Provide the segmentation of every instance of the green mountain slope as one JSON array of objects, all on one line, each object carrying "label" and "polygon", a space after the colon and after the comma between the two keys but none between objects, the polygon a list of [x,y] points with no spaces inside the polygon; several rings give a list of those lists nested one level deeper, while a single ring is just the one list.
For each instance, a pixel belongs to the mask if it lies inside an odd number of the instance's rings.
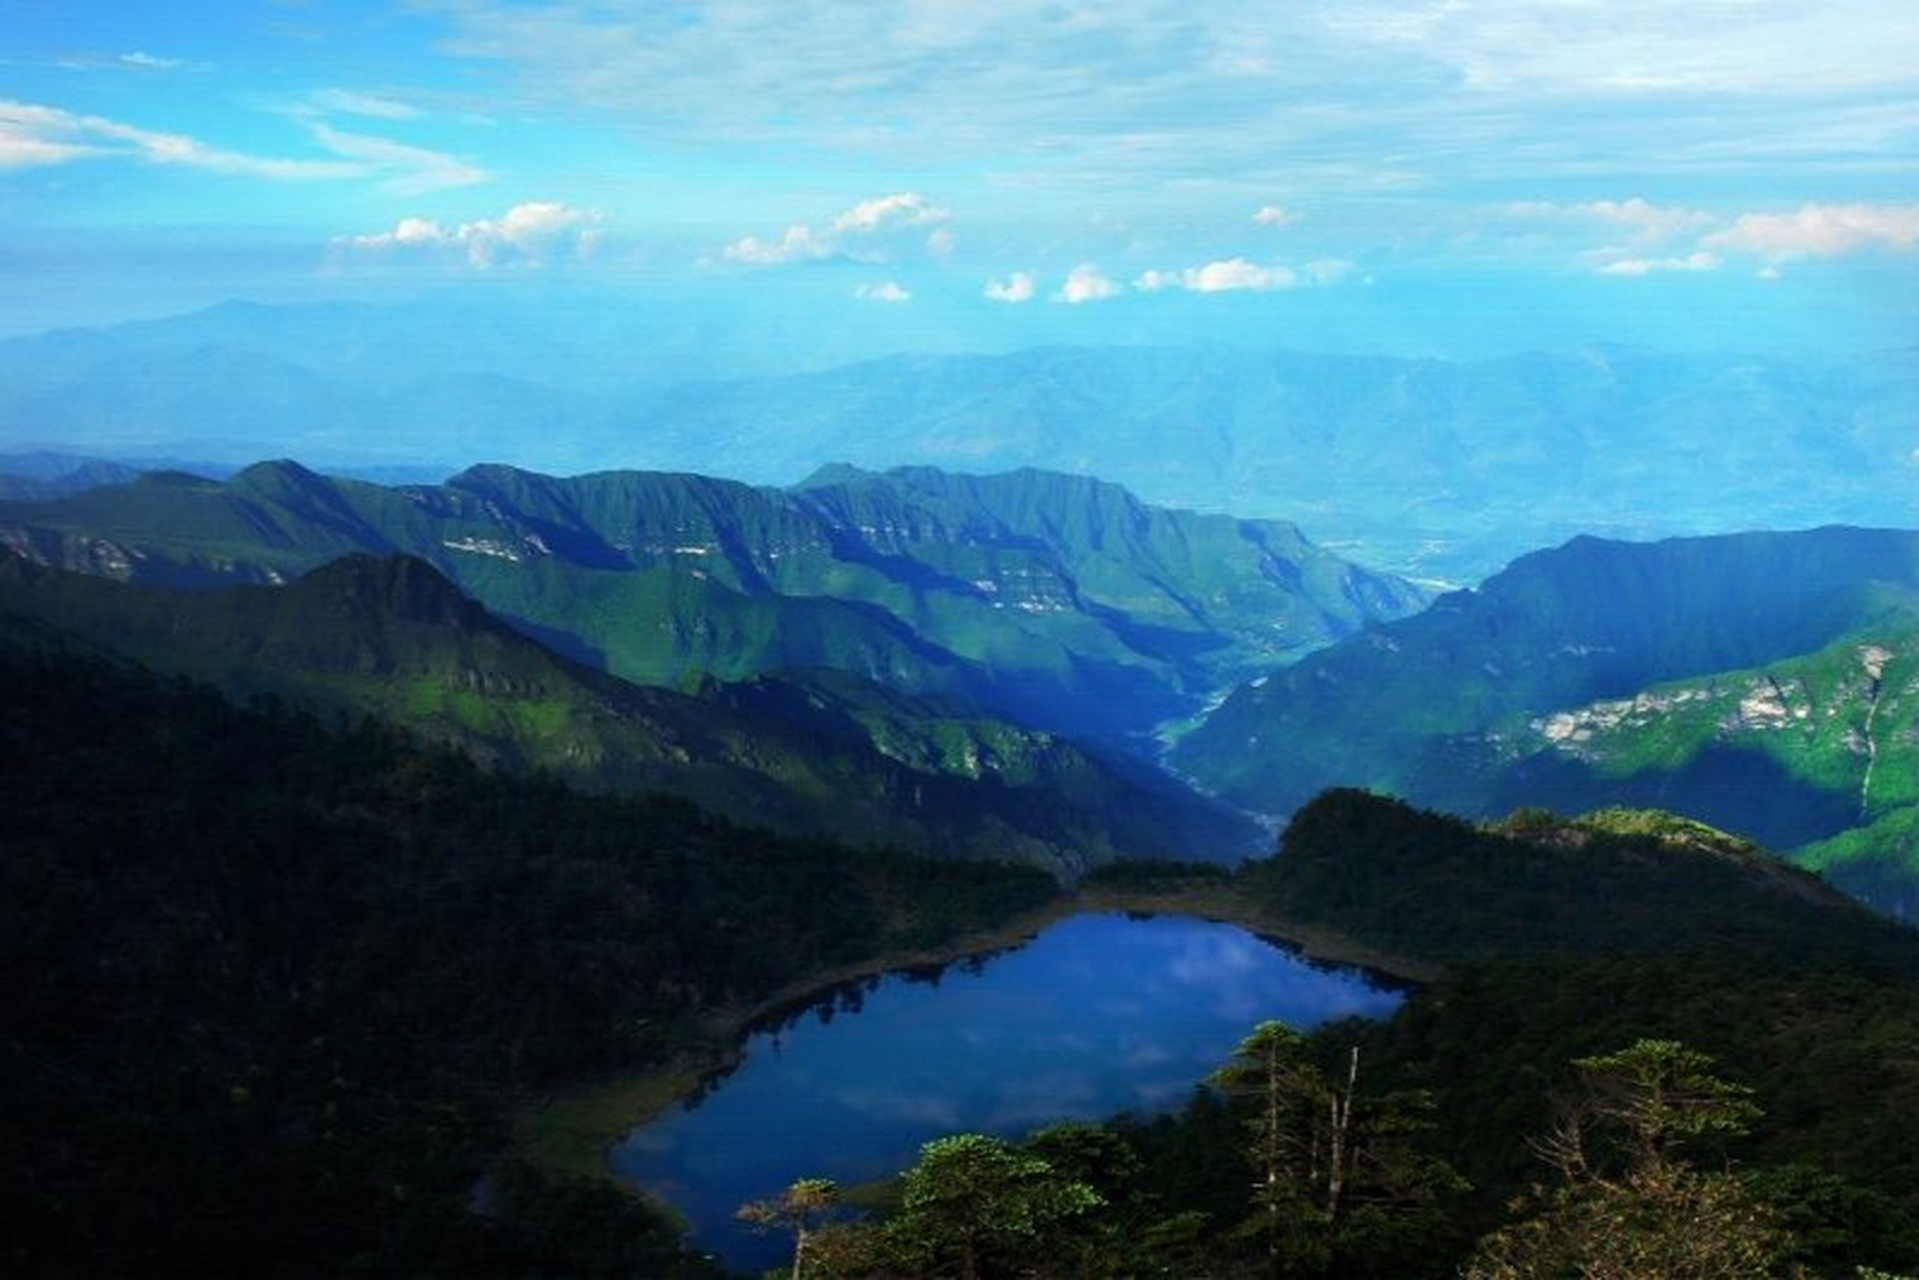
[{"label": "green mountain slope", "polygon": [[170,473],[41,504],[0,503],[0,542],[39,562],[161,586],[282,581],[348,551],[404,552],[424,558],[499,616],[577,658],[634,681],[669,684],[707,673],[729,679],[799,666],[841,669],[911,693],[949,696],[1020,723],[1121,742],[1196,710],[1227,684],[1422,603],[1417,589],[1337,560],[1287,525],[1150,509],[1115,487],[1040,471],[961,479],[919,470],[875,476],[843,470],[790,493],[679,474],[614,472],[559,479],[497,466],[476,467],[439,486],[388,487],[324,477],[285,462],[254,465],[223,484]]},{"label": "green mountain slope", "polygon": [[[1055,883],[1030,868],[932,862],[735,827],[677,801],[586,796],[548,780],[492,773],[374,723],[332,732],[281,707],[238,711],[215,692],[117,665],[0,645],[0,1125],[0,1185],[10,1212],[0,1263],[10,1276],[716,1275],[636,1200],[549,1178],[506,1159],[514,1109],[551,1088],[706,1048],[709,1016],[754,1005],[794,982],[1003,922],[1050,899]],[[416,573],[395,578],[396,591],[423,590]]]},{"label": "green mountain slope", "polygon": [[1070,875],[1090,862],[1177,850],[1189,856],[1231,857],[1257,838],[1251,826],[1140,765],[1108,763],[1048,734],[951,714],[839,673],[704,684],[693,694],[639,687],[556,656],[466,599],[432,567],[415,558],[352,555],[286,585],[186,592],[129,585],[0,557],[0,626],[18,635],[60,636],[170,672],[211,680],[235,695],[274,693],[325,709],[395,721],[508,769],[542,768],[597,790],[662,790],[776,827],[960,855],[1022,858]]},{"label": "green mountain slope", "polygon": [[1286,920],[1333,929],[1386,951],[1450,963],[1541,953],[1600,955],[1653,954],[1681,947],[1715,947],[1896,971],[1909,980],[1919,974],[1919,934],[1879,918],[1808,872],[1788,866],[1750,842],[1666,814],[1616,810],[1566,821],[1534,809],[1489,828],[1360,791],[1337,789],[1322,793],[1296,814],[1283,835],[1277,856],[1245,867],[1240,891]]},{"label": "green mountain slope", "polygon": [[1893,809],[1856,827],[1790,851],[1795,862],[1814,870],[1854,895],[1902,921],[1919,921],[1919,805]]},{"label": "green mountain slope", "polygon": [[1789,855],[1892,914],[1911,919],[1919,905],[1919,849],[1912,826],[1919,800],[1919,599],[1911,607],[1817,651],[1755,668],[1657,684],[1626,698],[1601,701],[1530,719],[1489,735],[1490,752],[1500,763],[1493,806],[1523,802],[1573,810],[1603,803],[1655,803],[1734,829]]},{"label": "green mountain slope", "polygon": [[1660,681],[1752,667],[1810,653],[1899,612],[1919,583],[1919,532],[1830,528],[1797,533],[1747,534],[1633,545],[1586,538],[1522,558],[1478,589],[1444,596],[1422,615],[1376,627],[1235,692],[1173,755],[1176,766],[1248,807],[1284,814],[1327,785],[1360,785],[1459,811],[1478,813],[1525,797],[1501,789],[1503,762],[1487,732],[1598,700],[1629,697]]},{"label": "green mountain slope", "polygon": [[[1919,932],[1872,914],[1824,883],[1742,840],[1666,814],[1616,810],[1569,821],[1535,810],[1486,827],[1364,793],[1334,790],[1296,813],[1276,855],[1239,872],[1238,890],[1269,908],[1394,953],[1448,964],[1448,972],[1384,1023],[1324,1035],[1342,1053],[1359,1037],[1383,1087],[1430,1087],[1436,1095],[1447,1155],[1471,1178],[1488,1224],[1508,1197],[1546,1174],[1526,1136],[1548,1132],[1570,1060],[1651,1036],[1684,1040],[1737,1067],[1759,1089],[1767,1112],[1743,1152],[1753,1162],[1804,1163],[1891,1198],[1889,1221],[1910,1223],[1919,1204],[1919,1022]],[[1860,1232],[1866,1217],[1808,1200],[1797,1211]]]}]

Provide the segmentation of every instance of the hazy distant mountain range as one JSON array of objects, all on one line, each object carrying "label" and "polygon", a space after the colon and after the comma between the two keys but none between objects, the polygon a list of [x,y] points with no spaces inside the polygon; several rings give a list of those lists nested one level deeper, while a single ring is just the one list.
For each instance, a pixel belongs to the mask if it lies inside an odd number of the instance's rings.
[{"label": "hazy distant mountain range", "polygon": [[1035,466],[1114,479],[1156,504],[1290,518],[1375,565],[1462,582],[1476,580],[1520,553],[1584,532],[1631,537],[1826,523],[1912,524],[1919,516],[1919,363],[1910,350],[1838,362],[1605,347],[1468,362],[1301,354],[1244,348],[1046,348],[1001,355],[904,356],[780,376],[726,379],[727,362],[692,356],[671,324],[628,315],[456,314],[428,307],[229,305],[174,319],[0,341],[0,440],[122,455],[164,453],[239,462],[282,453],[324,465],[460,465],[480,457],[565,472],[630,467],[693,470],[786,485],[833,461],[878,468],[917,463],[976,472]]},{"label": "hazy distant mountain range", "polygon": [[815,375],[692,389],[650,407],[644,433],[669,457],[700,447],[714,468],[751,479],[797,473],[817,453],[858,463],[917,461],[974,470],[1032,463],[1102,475],[1170,505],[1281,515],[1378,566],[1472,582],[1524,552],[1583,533],[1629,537],[1841,522],[1907,524],[1919,519],[1919,362],[1910,353],[1827,368],[1770,358],[1683,356],[1624,347],[1467,363],[1239,350],[1043,350],[998,357],[903,357]]}]

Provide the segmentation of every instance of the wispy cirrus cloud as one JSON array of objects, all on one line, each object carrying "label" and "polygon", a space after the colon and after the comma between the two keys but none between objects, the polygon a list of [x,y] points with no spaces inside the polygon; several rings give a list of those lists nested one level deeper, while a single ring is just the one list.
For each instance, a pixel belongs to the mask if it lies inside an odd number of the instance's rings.
[{"label": "wispy cirrus cloud", "polygon": [[392,191],[408,194],[484,181],[491,175],[476,166],[444,154],[369,135],[343,132],[318,123],[309,126],[309,134],[326,154],[323,158],[264,156],[221,148],[186,134],[151,130],[111,119],[33,103],[0,100],[0,168],[27,168],[94,159],[133,160],[155,165],[182,167],[225,175],[283,181],[317,181],[361,178],[380,180]]},{"label": "wispy cirrus cloud", "polygon": [[1912,91],[1919,77],[1919,24],[1887,21],[1884,0],[1835,0],[1791,7],[1772,0],[1708,0],[1687,9],[1659,0],[1525,0],[1443,4],[1422,0],[1304,0],[1254,15],[1229,0],[1114,0],[1094,7],[1025,0],[966,6],[923,0],[880,6],[794,0],[775,6],[699,0],[668,6],[616,2],[527,5],[501,0],[416,0],[443,24],[442,52],[502,71],[501,88],[519,98],[706,144],[798,144],[817,152],[936,162],[985,158],[999,178],[1117,186],[1176,177],[1250,190],[1284,179],[1289,187],[1443,186],[1466,178],[1549,172],[1590,176],[1698,169],[1815,172],[1836,164],[1910,170]]},{"label": "wispy cirrus cloud", "polygon": [[116,60],[120,65],[148,70],[206,70],[206,64],[191,62],[187,60],[157,55],[140,50],[135,50],[118,54]]},{"label": "wispy cirrus cloud", "polygon": [[140,72],[171,72],[178,71],[199,73],[212,70],[211,63],[155,54],[144,50],[136,49],[117,53],[82,53],[65,55],[54,64],[65,70],[76,71],[126,70]]},{"label": "wispy cirrus cloud", "polygon": [[149,130],[94,115],[82,114],[44,105],[0,100],[0,155],[14,166],[65,162],[94,157],[132,158],[159,165],[175,165],[219,173],[283,180],[337,179],[365,175],[366,167],[338,159],[298,159],[256,156],[215,147],[187,135]]},{"label": "wispy cirrus cloud", "polygon": [[441,189],[478,184],[489,180],[491,176],[486,170],[454,156],[376,136],[339,130],[325,124],[316,123],[309,127],[315,139],[331,153],[365,164],[369,170],[385,175],[385,188],[397,194],[418,194]]},{"label": "wispy cirrus cloud", "polygon": [[318,111],[397,121],[417,119],[423,114],[419,108],[389,95],[343,88],[326,88],[315,91],[308,96],[307,102],[310,107]]},{"label": "wispy cirrus cloud", "polygon": [[446,227],[432,219],[405,217],[389,230],[335,238],[334,249],[354,254],[385,254],[393,252],[452,252],[473,269],[488,270],[498,267],[537,268],[561,259],[584,259],[594,253],[606,215],[598,210],[573,208],[559,202],[528,202],[513,207],[498,219],[482,219]]},{"label": "wispy cirrus cloud", "polygon": [[1696,251],[1686,255],[1655,258],[1639,257],[1617,258],[1608,261],[1596,268],[1599,274],[1635,277],[1667,272],[1699,272],[1716,270],[1721,264],[1721,259],[1711,252]]},{"label": "wispy cirrus cloud", "polygon": [[1719,220],[1715,215],[1690,208],[1656,205],[1642,197],[1635,196],[1623,199],[1604,199],[1568,204],[1532,201],[1511,203],[1504,211],[1509,219],[1521,221],[1589,225],[1614,228],[1641,243],[1659,242],[1714,226]]}]

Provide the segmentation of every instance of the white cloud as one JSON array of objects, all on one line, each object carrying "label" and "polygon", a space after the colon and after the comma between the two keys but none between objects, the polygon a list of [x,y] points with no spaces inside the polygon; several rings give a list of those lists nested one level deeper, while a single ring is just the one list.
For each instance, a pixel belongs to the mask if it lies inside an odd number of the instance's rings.
[{"label": "white cloud", "polygon": [[1209,293],[1244,290],[1263,291],[1290,289],[1299,284],[1300,276],[1286,266],[1267,266],[1255,264],[1243,258],[1232,258],[1178,271],[1147,271],[1135,281],[1135,287],[1143,291],[1152,292],[1167,289],[1180,289],[1192,292]]},{"label": "white cloud", "polygon": [[5,118],[0,118],[0,170],[49,166],[101,153],[99,147],[52,141],[10,128]]},{"label": "white cloud", "polygon": [[1506,216],[1511,219],[1536,222],[1579,222],[1611,226],[1629,234],[1636,243],[1654,243],[1702,230],[1715,224],[1717,219],[1710,213],[1674,206],[1657,206],[1637,196],[1621,200],[1605,199],[1574,204],[1559,204],[1548,202],[1517,202],[1506,206]]},{"label": "white cloud", "polygon": [[[1807,257],[1829,258],[1872,249],[1901,252],[1919,249],[1919,204],[1806,204],[1794,212],[1723,215],[1685,208],[1653,205],[1641,197],[1622,200],[1602,200],[1570,205],[1530,202],[1506,205],[1507,218],[1536,222],[1569,221],[1608,225],[1627,233],[1626,242],[1590,251],[1583,255],[1602,274],[1637,276],[1670,271],[1706,271],[1718,268],[1725,253],[1760,256],[1769,264]],[[1654,246],[1683,238],[1692,242],[1691,252],[1649,252]]]},{"label": "white cloud", "polygon": [[412,217],[402,219],[389,231],[337,238],[337,248],[359,251],[458,249],[470,266],[485,270],[496,266],[539,267],[559,257],[586,258],[596,248],[600,227],[607,216],[596,210],[580,210],[555,202],[528,202],[515,206],[497,220],[479,220],[447,228],[432,220]]},{"label": "white cloud", "polygon": [[777,241],[764,241],[752,236],[745,237],[722,249],[722,256],[727,260],[752,265],[774,265],[808,258],[825,256],[825,250],[816,250],[816,241],[808,227],[796,223],[788,227]]},{"label": "white cloud", "polygon": [[1751,213],[1740,216],[1729,227],[1706,236],[1700,242],[1705,248],[1758,254],[1776,262],[1805,256],[1827,258],[1867,249],[1878,248],[1904,252],[1919,247],[1919,205],[1835,205],[1807,204],[1795,212],[1780,214]]},{"label": "white cloud", "polygon": [[335,237],[335,247],[361,250],[376,251],[397,247],[435,246],[456,243],[455,239],[435,220],[409,217],[400,220],[392,230]]},{"label": "white cloud", "polygon": [[1702,272],[1716,269],[1722,264],[1718,255],[1704,251],[1696,251],[1688,255],[1657,258],[1620,258],[1606,263],[1597,269],[1600,274],[1638,277],[1661,272]]},{"label": "white cloud", "polygon": [[485,181],[487,172],[455,157],[369,135],[342,132],[321,124],[310,125],[311,136],[330,158],[288,158],[259,156],[222,149],[187,135],[150,130],[101,117],[30,103],[0,100],[0,167],[31,167],[91,158],[119,158],[230,175],[285,181],[383,179],[388,190],[408,194]]},{"label": "white cloud", "polygon": [[949,211],[934,205],[916,192],[901,192],[859,202],[817,228],[802,224],[789,225],[779,238],[771,241],[749,235],[722,248],[722,259],[746,265],[763,266],[844,256],[866,261],[883,261],[898,231],[935,226],[925,239],[925,247],[936,254],[948,252],[953,244],[950,233],[936,226],[952,217]]},{"label": "white cloud", "polygon": [[1675,6],[1664,0],[1505,0],[1500,3],[1357,4],[1336,8],[1327,20],[1357,38],[1397,47],[1451,70],[1476,92],[1509,94],[1532,90],[1561,95],[1581,91],[1615,96],[1688,93],[1778,94],[1782,89],[1858,89],[1909,82],[1919,35],[1910,24],[1885,22],[1884,0],[1824,0],[1818,5],[1780,4],[1765,0],[1710,0],[1695,6]]},{"label": "white cloud", "polygon": [[376,250],[392,247],[411,247],[437,245],[457,242],[456,238],[441,228],[437,222],[426,219],[408,217],[401,220],[391,231],[346,237],[343,242],[351,247]]},{"label": "white cloud", "polygon": [[889,304],[899,304],[909,302],[912,297],[912,293],[890,279],[876,284],[861,284],[854,289],[854,297],[860,300]]},{"label": "white cloud", "polygon": [[838,0],[693,0],[665,6],[629,0],[412,0],[445,31],[435,50],[484,67],[501,103],[530,112],[552,108],[642,130],[672,145],[745,149],[755,157],[795,145],[875,171],[936,172],[971,160],[989,165],[1000,190],[1145,195],[1184,181],[1231,185],[1248,214],[1274,191],[1299,201],[1392,188],[1509,189],[1513,181],[1568,177],[1631,184],[1680,175],[1709,187],[1732,172],[1788,182],[1862,170],[1891,183],[1909,178],[1919,23],[1888,19],[1898,0],[1700,0],[1313,0],[1251,8],[1225,0],[1104,0],[1097,5],[1015,0],[969,5],[937,0],[866,6]]},{"label": "white cloud", "polygon": [[1105,276],[1094,263],[1082,263],[1072,268],[1060,288],[1050,296],[1052,301],[1075,305],[1112,298],[1123,291],[1118,283]]},{"label": "white cloud", "polygon": [[[1354,264],[1346,259],[1326,258],[1311,261],[1305,264],[1300,273],[1307,283],[1318,286],[1325,286],[1337,283],[1349,276],[1354,268]],[[1367,283],[1371,282],[1368,276]]]},{"label": "white cloud", "polygon": [[36,104],[0,100],[0,153],[12,167],[61,163],[82,158],[119,156],[164,165],[176,165],[220,173],[283,180],[338,179],[365,175],[366,167],[341,160],[286,159],[248,155],[213,147],[188,136],[147,130],[104,118]]},{"label": "white cloud", "polygon": [[1259,226],[1278,227],[1289,225],[1298,220],[1298,215],[1282,206],[1274,204],[1267,204],[1257,209],[1252,216],[1252,221]]},{"label": "white cloud", "polygon": [[170,70],[187,68],[191,65],[182,59],[158,56],[144,51],[135,50],[119,54],[116,60],[123,65],[152,70]]},{"label": "white cloud", "polygon": [[399,194],[415,194],[487,181],[491,175],[486,171],[452,156],[374,136],[338,131],[322,123],[311,126],[315,139],[334,154],[365,163],[373,170],[387,174],[386,188]]},{"label": "white cloud", "polygon": [[932,205],[916,192],[903,192],[864,201],[835,217],[830,225],[834,233],[870,233],[896,226],[915,226],[943,221],[950,217],[948,211]]},{"label": "white cloud", "polygon": [[136,72],[162,72],[181,71],[200,73],[211,70],[211,64],[155,54],[144,50],[131,50],[115,53],[89,51],[73,53],[55,60],[54,65],[64,70],[78,72],[93,72],[131,69]]},{"label": "white cloud", "polygon": [[1027,272],[1015,271],[1003,280],[989,278],[983,290],[983,296],[990,300],[1013,304],[1025,303],[1035,296],[1036,288],[1033,276]]},{"label": "white cloud", "polygon": [[415,107],[382,95],[340,88],[329,88],[316,91],[307,100],[317,110],[389,120],[409,120],[418,118],[422,113]]}]

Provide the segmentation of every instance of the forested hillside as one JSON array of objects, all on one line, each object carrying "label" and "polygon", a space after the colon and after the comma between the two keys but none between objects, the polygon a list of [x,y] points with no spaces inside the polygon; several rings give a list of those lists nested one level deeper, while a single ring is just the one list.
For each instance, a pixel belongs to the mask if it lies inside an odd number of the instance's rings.
[{"label": "forested hillside", "polygon": [[1055,883],[1037,870],[942,862],[771,837],[666,800],[586,798],[548,779],[500,776],[371,722],[335,732],[274,702],[238,712],[212,692],[97,661],[0,647],[0,970],[0,1186],[9,1225],[0,1253],[12,1274],[454,1274],[701,1273],[667,1228],[620,1195],[500,1163],[511,1109],[538,1087],[656,1060],[700,1039],[703,1014],[755,1001],[813,971],[951,937],[1050,899]]},{"label": "forested hillside", "polygon": [[928,1144],[878,1223],[820,1227],[819,1187],[794,1186],[779,1221],[807,1223],[809,1273],[1113,1275],[1407,1277],[1855,1275],[1861,1265],[1905,1271],[1919,1261],[1919,938],[1739,840],[1669,815],[1622,811],[1571,822],[1535,810],[1490,830],[1364,793],[1330,791],[1296,814],[1276,855],[1229,876],[1202,868],[1119,866],[1096,877],[1101,884],[1228,894],[1255,917],[1336,931],[1387,952],[1447,965],[1386,1021],[1331,1024],[1306,1037],[1275,1023],[1260,1024],[1178,1114],[1045,1128],[1016,1143],[973,1134]]},{"label": "forested hillside", "polygon": [[142,662],[158,671],[209,680],[237,697],[270,692],[331,716],[376,717],[458,746],[483,763],[515,770],[542,769],[594,791],[664,791],[780,829],[948,855],[1022,859],[1066,875],[1119,854],[1225,858],[1256,847],[1256,829],[1146,765],[1089,752],[1052,735],[951,711],[838,672],[792,672],[735,683],[703,679],[686,692],[638,686],[558,656],[466,599],[429,564],[407,557],[344,556],[287,585],[188,590],[147,587],[41,567],[0,550],[0,627],[42,641],[57,639]]}]

